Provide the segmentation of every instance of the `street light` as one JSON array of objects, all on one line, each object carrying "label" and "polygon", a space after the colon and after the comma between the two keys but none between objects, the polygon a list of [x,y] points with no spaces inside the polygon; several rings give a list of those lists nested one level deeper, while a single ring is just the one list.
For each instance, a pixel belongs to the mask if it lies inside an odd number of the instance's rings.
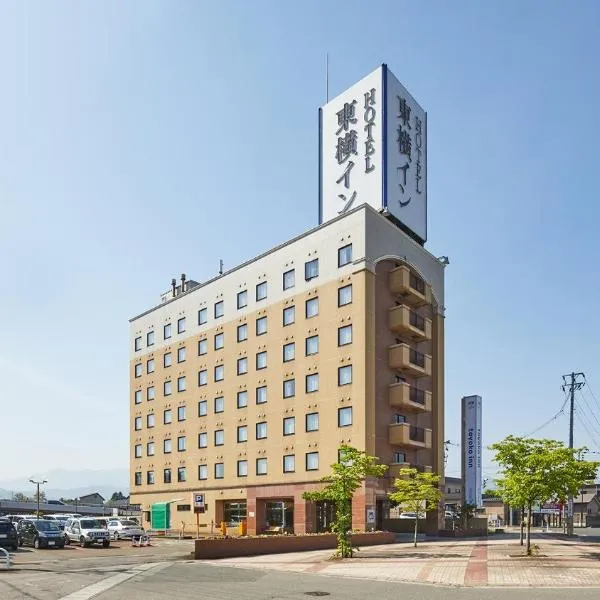
[{"label": "street light", "polygon": [[40,518],[40,485],[48,483],[47,482],[47,480],[37,481],[30,479],[29,482],[30,482],[37,486],[37,517]]}]

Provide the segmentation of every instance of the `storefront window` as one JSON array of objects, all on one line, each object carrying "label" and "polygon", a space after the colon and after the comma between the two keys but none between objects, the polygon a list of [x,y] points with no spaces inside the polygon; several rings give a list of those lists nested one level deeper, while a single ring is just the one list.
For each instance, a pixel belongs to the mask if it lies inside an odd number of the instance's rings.
[{"label": "storefront window", "polygon": [[234,526],[239,524],[242,520],[246,520],[247,516],[247,502],[224,502],[224,519],[228,524],[230,526]]},{"label": "storefront window", "polygon": [[294,505],[293,501],[282,501],[278,502],[266,502],[266,523],[267,527],[280,527],[285,531],[293,532],[294,510]]}]

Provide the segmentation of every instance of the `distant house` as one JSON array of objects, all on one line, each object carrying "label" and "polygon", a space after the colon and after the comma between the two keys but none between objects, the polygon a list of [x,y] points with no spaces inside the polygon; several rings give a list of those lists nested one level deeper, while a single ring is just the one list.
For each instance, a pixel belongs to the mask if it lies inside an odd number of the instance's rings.
[{"label": "distant house", "polygon": [[90,494],[84,495],[79,497],[78,502],[83,505],[100,505],[100,506],[104,505],[105,499],[99,493],[95,492]]}]

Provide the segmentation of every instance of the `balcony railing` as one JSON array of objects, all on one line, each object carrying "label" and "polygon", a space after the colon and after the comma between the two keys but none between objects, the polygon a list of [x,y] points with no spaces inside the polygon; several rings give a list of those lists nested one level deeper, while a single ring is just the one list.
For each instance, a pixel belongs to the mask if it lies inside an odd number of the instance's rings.
[{"label": "balcony railing", "polygon": [[421,427],[414,426],[410,426],[409,437],[411,440],[419,442],[425,442],[425,429]]},{"label": "balcony railing", "polygon": [[419,367],[424,368],[425,366],[425,356],[424,354],[413,349],[410,349],[409,356],[409,362]]},{"label": "balcony railing", "polygon": [[425,295],[425,284],[424,280],[412,273],[410,275],[409,282],[409,286],[421,294]]},{"label": "balcony railing", "polygon": [[410,311],[409,316],[409,321],[410,325],[421,331],[425,332],[426,324],[425,318],[413,311]]},{"label": "balcony railing", "polygon": [[425,405],[426,399],[425,395],[425,391],[411,386],[409,393],[409,397],[410,401],[418,404]]}]

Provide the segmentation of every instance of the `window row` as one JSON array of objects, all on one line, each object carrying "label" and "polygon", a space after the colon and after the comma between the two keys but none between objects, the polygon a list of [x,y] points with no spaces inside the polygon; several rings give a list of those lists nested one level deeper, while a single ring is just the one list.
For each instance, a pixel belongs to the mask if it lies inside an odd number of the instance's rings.
[{"label": "window row", "polygon": [[[315,471],[319,469],[319,452],[310,452],[305,454],[305,471]],[[292,454],[282,456],[282,469],[283,473],[293,473],[296,469],[296,455]],[[268,459],[264,457],[255,459],[255,474],[259,476],[268,474]],[[236,461],[236,472],[238,477],[246,477],[249,473],[248,467],[249,461],[245,459]],[[225,463],[222,462],[213,464],[214,479],[223,479],[225,476]],[[208,480],[208,464],[200,464],[198,467],[198,480]],[[186,467],[179,467],[177,470],[177,482],[185,482],[187,479]],[[156,483],[155,470],[150,470],[146,472],[146,485],[152,485]],[[172,470],[166,467],[163,471],[163,483],[172,483]],[[143,472],[137,471],[134,476],[134,482],[136,486],[141,486],[143,479]]]},{"label": "window row", "polygon": [[[319,276],[319,258],[305,262],[304,273],[305,280],[309,281]],[[338,249],[338,267],[342,267],[352,262],[352,243]],[[295,269],[291,269],[283,273],[282,289],[287,290],[295,287]],[[257,302],[267,299],[267,282],[261,282],[255,286],[255,298]],[[236,304],[238,311],[248,305],[248,289],[237,292]],[[213,309],[214,318],[218,319],[224,316],[224,300],[214,302]],[[198,326],[208,323],[208,308],[204,307],[198,311]],[[163,325],[163,340],[171,339],[172,335],[172,323]],[[146,347],[152,347],[155,342],[155,333],[153,329],[146,334]],[[186,317],[177,320],[177,334],[185,333],[186,328]],[[141,351],[143,336],[137,336],[134,341],[134,351]]]}]

